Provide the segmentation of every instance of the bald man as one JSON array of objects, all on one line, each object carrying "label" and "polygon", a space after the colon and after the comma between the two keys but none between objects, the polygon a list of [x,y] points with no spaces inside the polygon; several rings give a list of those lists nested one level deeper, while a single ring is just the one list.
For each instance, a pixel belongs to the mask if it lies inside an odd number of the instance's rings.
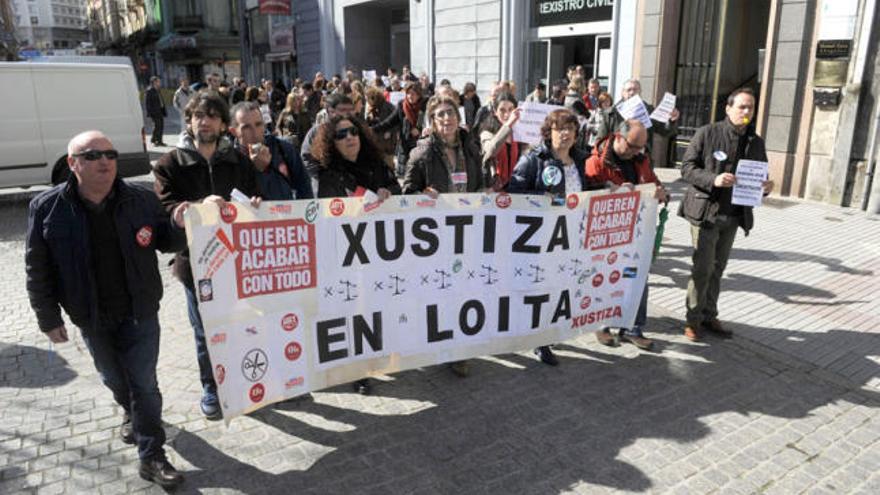
[{"label": "bald man", "polygon": [[167,460],[163,447],[165,436],[161,418],[162,400],[156,377],[160,330],[157,316],[163,286],[157,265],[156,251],[178,251],[186,247],[182,217],[186,204],[174,211],[174,225],[165,215],[154,192],[144,187],[127,184],[117,177],[117,152],[108,138],[100,131],[88,131],[75,136],[68,145],[68,163],[71,173],[68,181],[38,195],[30,202],[26,252],[27,292],[41,330],[52,343],[65,343],[70,338],[61,313],[62,307],[79,329],[102,380],[124,412],[120,436],[124,443],[137,445],[140,461],[139,472],[141,477],[169,489],[176,486],[184,479]]},{"label": "bald man", "polygon": [[[648,140],[648,131],[639,120],[626,120],[620,126],[618,131],[597,143],[592,155],[586,162],[586,176],[588,181],[598,184],[602,184],[612,189],[626,185],[635,185],[652,183],[656,185],[655,196],[661,202],[667,201],[667,193],[652,169],[649,156],[645,153]],[[635,320],[632,328],[621,328],[619,336],[621,342],[628,342],[644,350],[653,350],[653,341],[644,336],[643,332],[647,319],[648,286],[646,281]],[[617,342],[608,329],[604,328],[596,332],[597,340],[604,345],[615,346]]]}]

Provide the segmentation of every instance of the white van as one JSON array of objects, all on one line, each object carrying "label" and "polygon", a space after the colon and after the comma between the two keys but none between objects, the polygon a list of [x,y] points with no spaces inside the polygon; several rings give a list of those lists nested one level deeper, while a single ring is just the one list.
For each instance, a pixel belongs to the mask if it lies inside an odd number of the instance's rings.
[{"label": "white van", "polygon": [[71,138],[82,131],[96,129],[106,134],[120,153],[117,163],[119,176],[126,177],[148,174],[151,169],[146,147],[143,116],[134,72],[130,65],[54,63],[0,62],[0,110],[0,187],[22,187],[46,184],[56,184],[66,179],[70,170],[66,162],[67,144]]}]

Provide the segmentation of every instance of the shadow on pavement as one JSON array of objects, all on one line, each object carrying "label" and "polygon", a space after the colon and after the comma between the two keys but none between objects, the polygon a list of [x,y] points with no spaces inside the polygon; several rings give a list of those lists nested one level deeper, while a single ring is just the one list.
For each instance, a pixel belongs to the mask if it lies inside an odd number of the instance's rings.
[{"label": "shadow on pavement", "polygon": [[[749,292],[762,294],[784,304],[819,306],[838,306],[874,302],[870,300],[842,300],[828,301],[836,298],[837,294],[817,286],[762,278],[740,273],[727,272],[722,280],[722,291],[727,292]],[[672,287],[681,288],[686,287],[690,276],[692,247],[665,243],[651,269],[653,275],[670,278],[673,283],[651,283],[651,287]],[[873,275],[873,271],[865,270],[856,270],[846,266],[839,259],[807,255],[795,252],[777,252],[758,250],[733,248],[730,260],[793,261],[823,264],[829,271],[869,277]]]},{"label": "shadow on pavement", "polygon": [[0,343],[0,387],[19,388],[32,388],[57,387],[71,382],[77,375],[65,359],[53,351],[31,346]]},{"label": "shadow on pavement", "polygon": [[[434,407],[397,410],[380,415],[334,405],[341,400],[353,404],[344,386],[316,395],[315,400],[276,404],[250,415],[266,426],[252,429],[254,439],[242,445],[241,434],[226,440],[220,431],[211,443],[199,436],[181,430],[172,447],[197,469],[188,472],[184,491],[195,493],[210,487],[249,492],[291,490],[303,493],[556,493],[584,482],[627,491],[643,492],[657,487],[630,459],[650,464],[652,459],[685,459],[688,455],[705,456],[698,441],[711,433],[718,414],[725,413],[721,432],[733,413],[746,424],[758,414],[790,419],[810,417],[812,410],[839,400],[853,400],[853,391],[807,377],[800,371],[772,363],[737,345],[715,339],[701,344],[661,342],[662,353],[625,356],[613,349],[605,352],[566,345],[557,346],[562,365],[554,369],[522,355],[504,355],[495,360],[472,360],[472,376],[458,380],[443,366],[397,373],[390,382],[376,382],[374,397],[361,398],[362,402],[380,406],[385,398],[431,403]],[[227,448],[250,454],[252,465],[224,452]],[[628,451],[637,440],[655,439],[656,450],[641,444]],[[681,323],[664,318],[663,325],[677,330]],[[880,394],[868,394],[872,407],[878,407]]]}]

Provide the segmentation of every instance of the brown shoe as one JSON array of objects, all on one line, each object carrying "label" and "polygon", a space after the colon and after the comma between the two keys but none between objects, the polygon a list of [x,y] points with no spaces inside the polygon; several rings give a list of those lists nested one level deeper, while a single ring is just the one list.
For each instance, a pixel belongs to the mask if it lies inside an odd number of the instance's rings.
[{"label": "brown shoe", "polygon": [[617,344],[616,340],[609,330],[605,329],[606,330],[599,330],[595,332],[595,336],[600,344],[611,347],[615,347]]},{"label": "brown shoe", "polygon": [[648,351],[652,350],[653,346],[653,340],[650,339],[643,336],[633,336],[623,333],[620,337],[621,341],[628,342],[633,344],[640,349]]},{"label": "brown shoe", "polygon": [[733,332],[730,330],[723,327],[721,323],[718,319],[711,319],[713,320],[704,321],[701,326],[706,330],[715,334],[722,338],[728,339],[733,337]]},{"label": "brown shoe", "polygon": [[698,342],[701,340],[697,325],[689,323],[684,327],[684,336],[689,340],[693,342]]}]

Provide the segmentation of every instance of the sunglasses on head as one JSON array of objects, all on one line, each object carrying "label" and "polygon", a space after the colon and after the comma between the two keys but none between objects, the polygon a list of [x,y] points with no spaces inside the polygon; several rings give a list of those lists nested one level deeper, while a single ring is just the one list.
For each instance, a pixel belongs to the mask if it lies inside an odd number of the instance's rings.
[{"label": "sunglasses on head", "polygon": [[119,154],[118,150],[112,149],[107,150],[86,150],[81,152],[75,153],[71,156],[76,157],[83,158],[88,161],[94,161],[98,160],[102,156],[106,157],[107,159],[114,160],[118,158]]},{"label": "sunglasses on head", "polygon": [[357,137],[359,135],[359,131],[357,127],[350,127],[339,129],[335,131],[335,140],[342,140],[346,138],[349,134],[353,137]]}]

